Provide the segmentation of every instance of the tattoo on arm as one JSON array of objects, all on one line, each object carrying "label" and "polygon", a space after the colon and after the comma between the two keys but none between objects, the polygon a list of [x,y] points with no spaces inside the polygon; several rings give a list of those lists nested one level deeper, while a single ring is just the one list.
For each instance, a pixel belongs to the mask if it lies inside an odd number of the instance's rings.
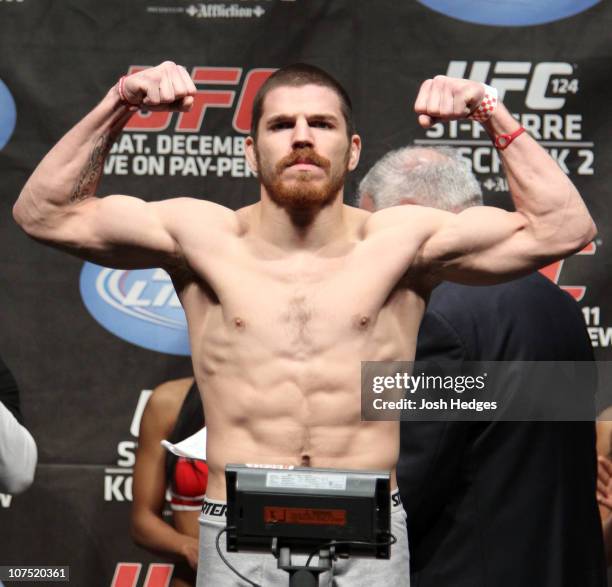
[{"label": "tattoo on arm", "polygon": [[95,143],[90,156],[77,181],[70,198],[70,203],[75,203],[90,197],[95,191],[96,186],[100,178],[106,156],[114,139],[108,131],[99,137]]}]

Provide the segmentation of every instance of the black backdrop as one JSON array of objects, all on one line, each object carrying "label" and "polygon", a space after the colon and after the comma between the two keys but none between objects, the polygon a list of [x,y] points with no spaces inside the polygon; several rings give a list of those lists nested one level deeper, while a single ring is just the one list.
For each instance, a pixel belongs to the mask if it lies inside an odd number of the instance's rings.
[{"label": "black backdrop", "polygon": [[[267,72],[290,62],[305,61],[324,67],[340,79],[352,95],[364,149],[361,165],[347,183],[347,200],[370,165],[389,149],[412,143],[456,145],[473,165],[490,203],[507,207],[508,198],[492,147],[474,124],[460,123],[426,132],[418,127],[411,106],[422,79],[448,73],[487,81],[504,93],[506,104],[551,152],[581,190],[600,228],[598,239],[581,254],[547,269],[546,274],[573,293],[582,305],[598,359],[609,360],[612,341],[608,239],[610,232],[608,185],[612,181],[609,102],[612,6],[603,2],[546,2],[534,21],[547,23],[516,27],[474,23],[488,10],[503,23],[508,4],[530,17],[525,2],[460,1],[466,12],[462,21],[442,13],[452,2],[369,0],[221,0],[193,3],[178,1],[0,0],[0,321],[0,352],[20,383],[24,415],[39,444],[40,462],[34,487],[22,496],[0,495],[0,564],[70,564],[73,585],[162,587],[165,573],[144,578],[154,559],[130,543],[127,518],[139,414],[148,390],[167,379],[190,374],[181,313],[160,272],[109,272],[41,246],[25,237],[12,221],[11,206],[36,163],[72,124],[81,118],[125,71],[170,59],[186,66],[198,82],[198,107],[193,115],[135,115],[108,161],[100,193],[129,193],[153,200],[175,195],[195,195],[235,208],[257,200],[257,183],[246,170],[241,150],[249,115],[249,99]],[[554,20],[567,4],[576,6],[573,17]],[[121,563],[143,563],[139,575]]]}]

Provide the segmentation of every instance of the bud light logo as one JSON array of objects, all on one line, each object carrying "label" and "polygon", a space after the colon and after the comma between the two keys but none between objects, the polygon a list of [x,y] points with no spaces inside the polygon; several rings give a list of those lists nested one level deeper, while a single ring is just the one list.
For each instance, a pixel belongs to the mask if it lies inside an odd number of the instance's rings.
[{"label": "bud light logo", "polygon": [[457,19],[473,23],[496,26],[525,26],[543,24],[570,17],[582,12],[599,3],[602,0],[507,0],[500,2],[489,0],[417,0],[422,4],[436,11]]},{"label": "bud light logo", "polygon": [[8,142],[13,133],[16,122],[16,109],[14,100],[7,86],[0,79],[0,151]]},{"label": "bud light logo", "polygon": [[85,263],[80,275],[80,290],[85,306],[98,323],[118,337],[139,346],[160,352],[177,355],[190,355],[190,350],[185,316],[168,273],[161,269],[131,270],[120,270],[107,268],[90,263]]}]

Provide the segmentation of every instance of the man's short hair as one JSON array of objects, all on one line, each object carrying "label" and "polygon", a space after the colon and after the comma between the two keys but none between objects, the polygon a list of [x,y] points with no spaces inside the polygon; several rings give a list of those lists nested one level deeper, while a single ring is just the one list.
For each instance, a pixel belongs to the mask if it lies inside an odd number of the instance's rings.
[{"label": "man's short hair", "polygon": [[386,154],[372,167],[360,183],[358,190],[359,202],[367,194],[373,201],[375,210],[391,207],[407,201],[417,204],[454,212],[458,212],[466,208],[483,204],[482,191],[467,162],[462,158],[457,150],[447,147],[403,147]]},{"label": "man's short hair", "polygon": [[337,94],[340,100],[342,114],[345,120],[349,139],[355,132],[352,108],[352,103],[348,94],[341,84],[327,72],[315,66],[302,63],[297,63],[279,69],[264,82],[255,96],[252,109],[251,136],[256,141],[259,122],[263,112],[263,105],[265,98],[269,91],[281,86],[298,87],[310,84],[317,85],[329,88]]}]

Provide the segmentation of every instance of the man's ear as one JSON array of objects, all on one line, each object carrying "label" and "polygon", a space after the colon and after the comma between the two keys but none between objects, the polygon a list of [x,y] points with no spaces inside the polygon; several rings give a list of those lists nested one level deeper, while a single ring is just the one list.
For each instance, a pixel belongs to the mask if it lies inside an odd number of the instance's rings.
[{"label": "man's ear", "polygon": [[359,161],[361,150],[361,139],[359,135],[355,134],[351,137],[350,141],[348,167],[349,172],[353,170],[357,167]]},{"label": "man's ear", "polygon": [[257,158],[255,152],[255,143],[254,139],[250,136],[248,136],[245,141],[245,156],[248,164],[251,170],[256,174],[258,173]]}]

